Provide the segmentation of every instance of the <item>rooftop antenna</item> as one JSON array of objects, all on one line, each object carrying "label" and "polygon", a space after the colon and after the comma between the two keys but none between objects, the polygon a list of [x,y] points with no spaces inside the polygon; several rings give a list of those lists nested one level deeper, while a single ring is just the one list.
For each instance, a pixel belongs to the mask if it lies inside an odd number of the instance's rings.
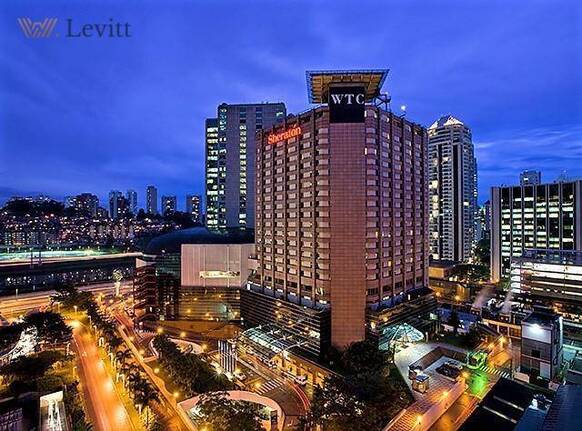
[{"label": "rooftop antenna", "polygon": [[374,100],[374,105],[377,107],[383,108],[385,110],[389,112],[391,112],[391,97],[390,95],[386,93],[382,93],[377,96]]}]

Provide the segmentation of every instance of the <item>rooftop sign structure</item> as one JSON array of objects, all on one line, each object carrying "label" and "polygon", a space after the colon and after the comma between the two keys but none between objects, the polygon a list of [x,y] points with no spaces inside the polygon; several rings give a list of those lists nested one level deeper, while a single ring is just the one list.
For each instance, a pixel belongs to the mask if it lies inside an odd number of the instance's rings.
[{"label": "rooftop sign structure", "polygon": [[365,102],[369,102],[379,95],[384,82],[389,71],[388,69],[375,69],[370,70],[316,71],[306,71],[309,102],[317,104],[322,103],[328,103],[330,85],[348,85],[357,84],[363,86],[365,91]]}]

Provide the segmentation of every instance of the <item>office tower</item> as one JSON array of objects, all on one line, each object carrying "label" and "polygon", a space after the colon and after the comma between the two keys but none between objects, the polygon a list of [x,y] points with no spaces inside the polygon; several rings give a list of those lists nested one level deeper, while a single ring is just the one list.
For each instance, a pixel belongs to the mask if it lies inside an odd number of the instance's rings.
[{"label": "office tower", "polygon": [[375,313],[407,300],[428,285],[428,192],[426,185],[427,138],[425,129],[371,102],[379,92],[388,71],[308,72],[310,102],[322,105],[296,116],[288,116],[285,123],[257,133],[256,212],[255,236],[257,259],[256,268],[241,295],[241,311],[246,325],[264,328],[275,324],[308,353],[319,356],[330,343],[341,348],[364,338],[367,330],[382,329],[374,323],[366,325]]},{"label": "office tower", "polygon": [[206,134],[206,192],[207,226],[212,229],[233,228],[245,228],[254,226],[255,208],[254,180],[255,176],[255,135],[257,131],[270,127],[285,118],[286,110],[284,103],[242,104],[224,104],[218,105],[217,119],[207,119],[205,124]]},{"label": "office tower", "polygon": [[429,218],[431,255],[434,260],[448,260],[466,262],[471,258],[476,236],[477,195],[476,172],[476,163],[470,128],[452,115],[447,115],[440,118],[428,128],[429,148],[429,176],[430,214]]},{"label": "office tower", "polygon": [[205,119],[205,162],[206,184],[206,204],[207,218],[206,225],[210,228],[218,228],[219,213],[221,212],[221,204],[224,200],[224,187],[222,183],[225,177],[225,173],[224,160],[226,149],[222,149],[223,155],[221,158],[221,163],[219,163],[218,119]]},{"label": "office tower", "polygon": [[109,196],[109,213],[110,217],[114,219],[118,217],[119,210],[119,206],[120,198],[123,198],[122,192],[113,190],[114,191],[110,191]]},{"label": "office tower", "polygon": [[520,173],[520,184],[521,186],[532,185],[537,185],[541,184],[541,173],[540,171],[530,170],[526,170]]},{"label": "office tower", "polygon": [[479,241],[485,239],[489,240],[490,236],[490,224],[491,226],[490,217],[490,202],[488,199],[482,206],[478,208],[476,223],[476,240]]},{"label": "office tower", "polygon": [[97,209],[99,205],[99,200],[97,196],[93,194],[89,193],[82,193],[82,194],[67,197],[67,202],[66,204],[67,208],[73,208],[77,215],[89,217],[95,217],[97,214]]},{"label": "office tower", "polygon": [[133,215],[136,215],[138,210],[137,193],[135,190],[129,189],[126,193],[126,198],[128,202],[129,210]]},{"label": "office tower", "polygon": [[152,185],[148,185],[146,191],[146,213],[154,215],[158,215],[158,195],[157,188]]},{"label": "office tower", "polygon": [[176,212],[177,208],[177,197],[174,195],[170,196],[162,196],[161,201],[161,210],[163,215],[172,214]]},{"label": "office tower", "polygon": [[186,195],[186,212],[191,215],[193,221],[197,223],[200,222],[201,210],[201,195]]},{"label": "office tower", "polygon": [[508,276],[512,258],[521,256],[525,249],[567,250],[582,250],[582,180],[536,185],[501,187],[493,187],[491,193],[491,280],[497,282]]}]

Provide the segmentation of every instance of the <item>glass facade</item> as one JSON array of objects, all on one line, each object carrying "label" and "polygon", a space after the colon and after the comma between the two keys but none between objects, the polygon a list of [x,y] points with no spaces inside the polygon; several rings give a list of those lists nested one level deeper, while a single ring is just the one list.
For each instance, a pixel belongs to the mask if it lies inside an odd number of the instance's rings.
[{"label": "glass facade", "polygon": [[582,194],[582,180],[571,182],[564,182],[540,185],[505,187],[494,187],[492,191],[492,213],[493,221],[491,241],[492,261],[492,279],[496,281],[509,275],[511,259],[520,256],[529,249],[566,250],[580,250],[582,246],[582,212],[581,208]]}]

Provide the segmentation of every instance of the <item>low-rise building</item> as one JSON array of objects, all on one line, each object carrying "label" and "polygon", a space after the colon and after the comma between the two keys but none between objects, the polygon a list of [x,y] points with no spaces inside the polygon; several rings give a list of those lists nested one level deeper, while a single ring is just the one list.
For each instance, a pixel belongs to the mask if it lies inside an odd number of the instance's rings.
[{"label": "low-rise building", "polygon": [[562,317],[553,312],[540,309],[536,309],[521,322],[522,333],[521,342],[520,365],[521,372],[534,376],[550,380],[556,376],[562,364],[563,354],[563,341],[562,336],[563,330],[562,321]]}]

